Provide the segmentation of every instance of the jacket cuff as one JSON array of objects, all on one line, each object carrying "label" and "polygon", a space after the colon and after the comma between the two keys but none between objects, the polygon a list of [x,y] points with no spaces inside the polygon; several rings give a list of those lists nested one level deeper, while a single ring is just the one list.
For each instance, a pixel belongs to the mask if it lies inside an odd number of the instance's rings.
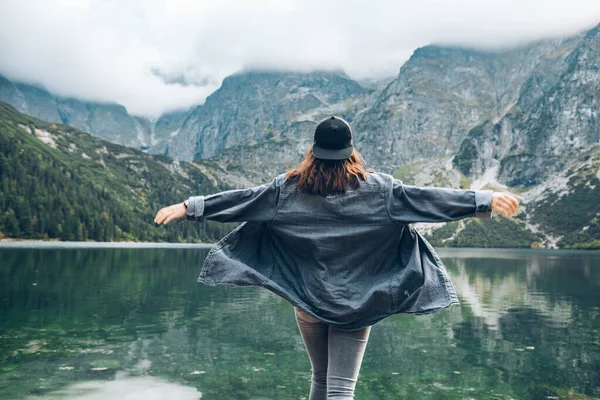
[{"label": "jacket cuff", "polygon": [[188,206],[186,212],[186,220],[201,221],[203,220],[204,206],[204,196],[193,196],[188,198]]},{"label": "jacket cuff", "polygon": [[491,204],[493,191],[491,190],[479,190],[475,192],[475,196],[476,208],[474,216],[480,218],[490,218],[492,214]]}]

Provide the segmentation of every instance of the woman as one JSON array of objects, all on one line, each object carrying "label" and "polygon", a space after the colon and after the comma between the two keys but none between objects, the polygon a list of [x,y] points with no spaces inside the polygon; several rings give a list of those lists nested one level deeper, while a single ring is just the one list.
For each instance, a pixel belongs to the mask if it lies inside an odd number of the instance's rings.
[{"label": "woman", "polygon": [[459,302],[441,260],[431,246],[410,224],[416,222],[445,222],[470,217],[491,217],[492,209],[509,218],[516,212],[519,203],[512,195],[485,190],[477,191],[408,186],[391,176],[365,169],[363,160],[352,144],[352,133],[349,124],[341,118],[331,117],[321,122],[315,130],[314,141],[303,162],[296,168],[259,187],[228,191],[206,196],[194,196],[182,203],[161,209],[155,217],[155,223],[164,224],[181,217],[191,220],[241,221],[245,222],[222,239],[208,254],[198,280],[209,285],[263,286],[294,304],[297,323],[312,366],[312,380],[310,399],[352,399],[371,326],[386,317],[396,313],[425,314],[435,312]]}]

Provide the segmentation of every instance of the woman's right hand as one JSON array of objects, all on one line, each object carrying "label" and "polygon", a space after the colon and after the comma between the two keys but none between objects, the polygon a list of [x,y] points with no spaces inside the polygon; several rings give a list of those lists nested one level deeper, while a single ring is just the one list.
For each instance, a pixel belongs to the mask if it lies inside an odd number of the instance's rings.
[{"label": "woman's right hand", "polygon": [[165,207],[158,211],[155,217],[154,222],[159,225],[162,224],[166,225],[173,220],[185,217],[186,213],[186,208],[183,203],[179,203],[166,207]]},{"label": "woman's right hand", "polygon": [[517,198],[510,193],[500,192],[494,192],[492,195],[491,208],[505,217],[510,218],[516,213],[519,204]]}]

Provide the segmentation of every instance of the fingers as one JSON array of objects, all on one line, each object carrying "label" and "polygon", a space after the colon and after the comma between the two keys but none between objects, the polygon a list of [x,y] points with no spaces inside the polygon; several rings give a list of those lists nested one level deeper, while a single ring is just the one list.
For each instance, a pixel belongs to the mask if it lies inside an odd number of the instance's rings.
[{"label": "fingers", "polygon": [[507,217],[509,218],[513,216],[515,214],[516,210],[512,204],[506,200],[503,200],[502,202],[502,206],[504,210]]},{"label": "fingers", "polygon": [[174,220],[185,216],[185,208],[181,202],[180,204],[170,205],[172,206],[161,208],[163,209],[159,210],[154,219],[154,223],[159,225],[164,224],[165,225]]},{"label": "fingers", "polygon": [[161,217],[163,213],[163,210],[165,209],[160,209],[162,210],[159,210],[154,219],[154,223],[158,224]]},{"label": "fingers", "polygon": [[509,194],[505,193],[495,193],[493,199],[493,209],[505,217],[510,218],[516,213],[518,207],[518,203],[517,199],[513,196]]},{"label": "fingers", "polygon": [[159,210],[155,217],[154,221],[156,224],[160,224],[164,219],[164,217],[167,211],[167,208],[163,208]]},{"label": "fingers", "polygon": [[512,201],[514,205],[515,211],[515,213],[518,208],[519,204],[519,202],[516,197],[512,196],[510,196],[510,198]]},{"label": "fingers", "polygon": [[172,207],[165,207],[160,210],[157,214],[154,220],[155,223],[160,225],[164,223],[165,225],[167,224],[175,218],[174,213]]},{"label": "fingers", "polygon": [[518,207],[518,200],[513,196],[509,194],[505,194],[505,196],[503,197],[506,202],[509,209],[512,215],[516,214]]},{"label": "fingers", "polygon": [[503,197],[502,198],[507,204],[510,208],[516,212],[516,210],[518,206],[518,200],[513,196],[509,194],[505,193]]},{"label": "fingers", "polygon": [[166,225],[173,220],[177,218],[175,214],[173,213],[172,213],[168,215],[164,222],[164,225]]},{"label": "fingers", "polygon": [[497,203],[496,207],[496,211],[500,213],[503,216],[507,218],[511,218],[512,214],[509,208],[506,203],[499,200]]}]

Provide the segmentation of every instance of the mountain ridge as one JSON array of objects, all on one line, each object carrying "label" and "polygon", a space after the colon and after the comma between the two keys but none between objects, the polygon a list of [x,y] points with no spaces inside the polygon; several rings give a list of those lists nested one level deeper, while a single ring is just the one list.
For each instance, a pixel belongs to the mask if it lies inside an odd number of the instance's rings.
[{"label": "mountain ridge", "polygon": [[123,105],[112,102],[102,102],[86,101],[71,97],[56,96],[41,86],[12,81],[0,75],[0,100],[12,105],[19,111],[48,122],[66,124],[112,142],[135,148],[147,148],[166,137],[178,128],[183,115],[187,114],[188,110],[167,112],[161,115],[158,119],[154,120],[141,116],[131,115]]},{"label": "mountain ridge", "polygon": [[[62,240],[206,241],[214,243],[234,226],[207,222],[198,225],[176,224],[161,230],[150,223],[155,212],[161,207],[181,201],[191,195],[208,194],[236,187],[254,185],[258,181],[277,174],[301,160],[311,141],[301,134],[314,129],[314,121],[298,122],[278,136],[256,144],[250,148],[242,145],[224,150],[225,157],[188,162],[173,160],[163,155],[149,155],[137,150],[107,142],[68,126],[52,124],[29,117],[0,102],[0,185],[3,194],[0,198],[0,236],[15,238],[58,238]],[[600,197],[600,144],[577,157],[553,181],[524,190],[504,186],[495,180],[495,173],[473,182],[453,168],[452,159],[429,161],[430,165],[422,165],[397,171],[396,177],[410,184],[514,191],[521,199],[520,213],[512,221],[498,216],[484,220],[472,219],[446,224],[416,224],[417,228],[436,246],[600,248],[600,203],[594,200]],[[258,155],[263,158],[269,156],[273,164],[253,163]]]},{"label": "mountain ridge", "polygon": [[[515,229],[522,233],[518,242],[530,246],[556,247],[593,246],[600,238],[597,228],[600,211],[594,200],[597,184],[597,148],[600,143],[600,126],[598,110],[600,87],[600,25],[585,33],[566,38],[540,41],[512,49],[492,52],[459,47],[432,45],[417,49],[390,83],[366,87],[338,72],[247,71],[226,78],[220,88],[208,97],[206,103],[155,122],[162,132],[145,151],[184,161],[192,161],[215,186],[243,187],[262,183],[298,164],[310,145],[315,124],[322,117],[335,113],[349,120],[353,127],[355,145],[370,165],[383,172],[391,173],[411,184],[444,186],[469,189],[493,188],[522,194],[524,214],[511,225],[482,222],[471,226],[471,222],[423,228],[431,237],[444,243],[477,243],[477,237],[486,237],[474,228],[483,226],[488,233],[494,229]],[[556,226],[545,210],[549,204],[574,214],[573,221]],[[145,121],[137,120],[141,130],[148,129]],[[507,244],[488,237],[486,243]],[[585,207],[575,208],[578,201],[585,203]]]}]

